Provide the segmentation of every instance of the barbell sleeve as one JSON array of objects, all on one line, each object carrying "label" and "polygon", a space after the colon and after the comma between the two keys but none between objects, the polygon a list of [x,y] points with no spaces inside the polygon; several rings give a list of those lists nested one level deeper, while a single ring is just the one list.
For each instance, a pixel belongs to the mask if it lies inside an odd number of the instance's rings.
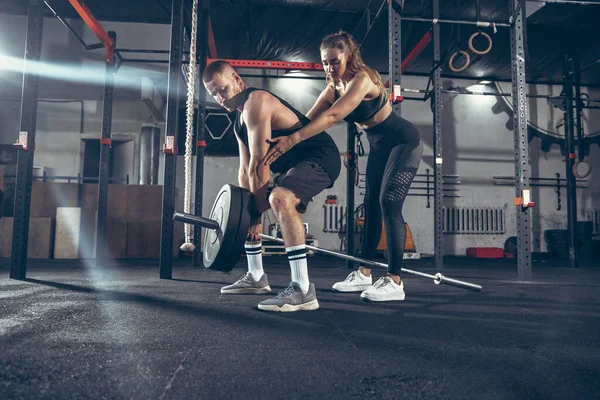
[{"label": "barbell sleeve", "polygon": [[436,276],[436,284],[446,284],[452,286],[469,289],[476,291],[481,291],[482,287],[478,285],[446,277],[440,273],[436,273],[435,278]]},{"label": "barbell sleeve", "polygon": [[220,227],[217,221],[213,220],[203,217],[195,215],[187,214],[188,213],[174,212],[173,219],[177,221],[184,222],[204,227],[208,229],[216,230],[220,228]]},{"label": "barbell sleeve", "polygon": [[[404,268],[400,268],[402,272],[419,276],[431,279],[437,284],[445,284],[475,291],[481,291],[482,287],[478,285],[446,277],[440,273],[433,275],[425,273]],[[312,250],[336,257],[345,259],[368,265],[375,266],[388,269],[388,265],[383,263],[363,259],[342,253],[324,249],[314,246],[306,245],[306,248]],[[284,243],[283,239],[264,234],[259,235],[264,239],[280,243]]]}]

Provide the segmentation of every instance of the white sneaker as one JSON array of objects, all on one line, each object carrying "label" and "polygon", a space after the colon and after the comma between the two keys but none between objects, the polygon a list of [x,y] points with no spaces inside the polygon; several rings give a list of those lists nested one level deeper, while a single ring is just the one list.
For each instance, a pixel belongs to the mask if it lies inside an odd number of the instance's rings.
[{"label": "white sneaker", "polygon": [[361,293],[361,298],[372,301],[394,301],[392,300],[400,301],[405,299],[405,294],[402,281],[399,286],[388,276],[384,276],[375,282],[372,287],[366,290]]},{"label": "white sneaker", "polygon": [[349,274],[345,280],[340,282],[335,283],[332,287],[332,289],[341,292],[360,292],[366,289],[369,289],[372,285],[372,276],[364,276],[360,270],[356,270]]}]

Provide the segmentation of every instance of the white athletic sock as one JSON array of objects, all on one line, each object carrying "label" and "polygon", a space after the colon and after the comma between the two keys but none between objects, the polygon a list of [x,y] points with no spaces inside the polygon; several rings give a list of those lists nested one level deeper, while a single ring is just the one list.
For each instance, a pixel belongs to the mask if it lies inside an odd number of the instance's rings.
[{"label": "white athletic sock", "polygon": [[262,259],[262,242],[257,243],[253,243],[245,242],[245,249],[247,257],[248,265],[248,270],[256,281],[260,280],[264,274]]},{"label": "white athletic sock", "polygon": [[310,284],[308,274],[306,252],[306,247],[303,243],[302,245],[287,247],[286,251],[290,264],[292,281],[297,282],[304,294],[308,292]]}]

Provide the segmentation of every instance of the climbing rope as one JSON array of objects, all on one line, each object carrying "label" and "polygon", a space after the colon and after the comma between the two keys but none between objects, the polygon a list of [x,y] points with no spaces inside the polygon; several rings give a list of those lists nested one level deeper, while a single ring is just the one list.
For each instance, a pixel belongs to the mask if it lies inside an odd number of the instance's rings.
[{"label": "climbing rope", "polygon": [[[192,170],[192,159],[193,129],[195,88],[196,76],[196,60],[197,16],[198,0],[193,0],[192,19],[190,37],[190,52],[187,85],[186,118],[186,130],[185,153],[184,157],[185,173],[184,204],[184,213],[191,213]],[[187,252],[194,251],[195,247],[193,243],[192,228],[192,224],[185,224],[184,228],[185,236],[185,243],[181,246],[181,250]]]}]

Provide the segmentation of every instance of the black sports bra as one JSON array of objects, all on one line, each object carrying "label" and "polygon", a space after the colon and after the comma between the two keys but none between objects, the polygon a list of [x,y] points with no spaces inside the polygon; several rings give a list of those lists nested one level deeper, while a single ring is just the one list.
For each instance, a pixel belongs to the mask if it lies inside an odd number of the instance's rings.
[{"label": "black sports bra", "polygon": [[[343,119],[347,122],[356,123],[361,123],[367,121],[386,105],[388,99],[385,92],[381,92],[378,98],[364,100],[349,114]],[[339,97],[337,89],[334,88],[335,98],[336,102]]]}]

